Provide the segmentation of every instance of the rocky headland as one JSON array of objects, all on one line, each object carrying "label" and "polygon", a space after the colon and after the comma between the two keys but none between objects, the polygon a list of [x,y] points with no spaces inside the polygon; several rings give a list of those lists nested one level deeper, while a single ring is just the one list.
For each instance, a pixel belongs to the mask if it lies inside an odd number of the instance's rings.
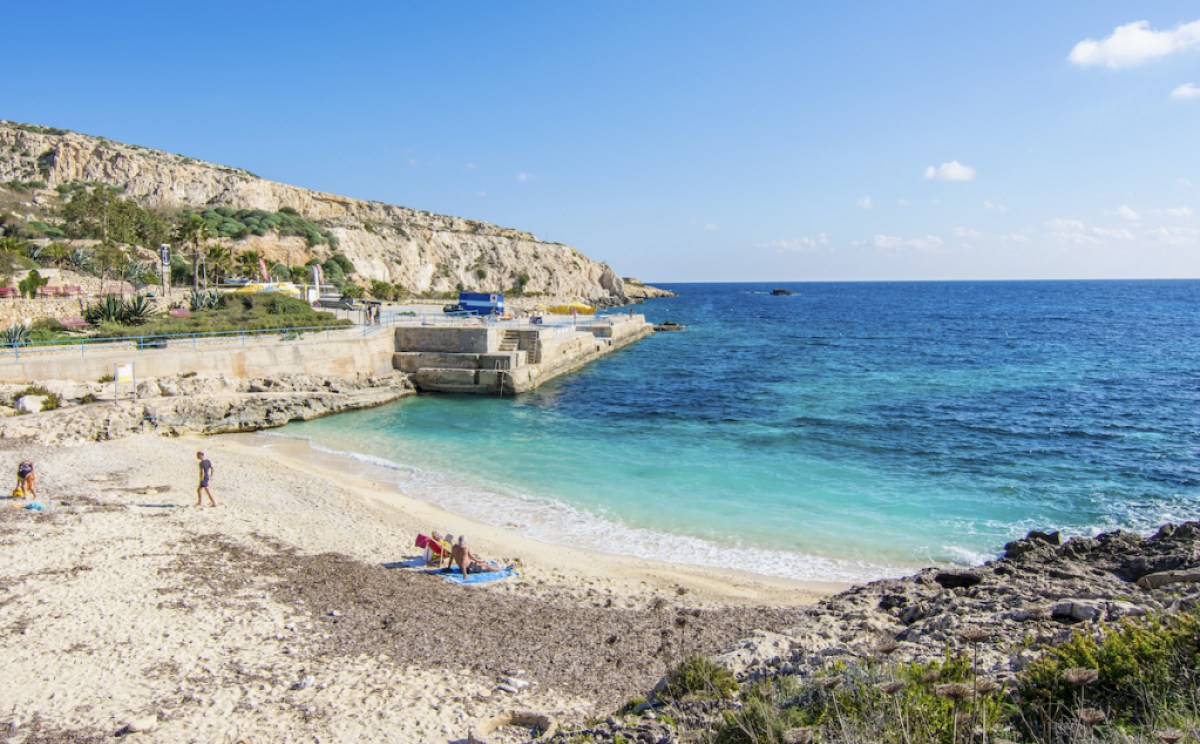
[{"label": "rocky headland", "polygon": [[[309,190],[262,178],[242,169],[214,164],[183,156],[59,129],[0,121],[0,183],[21,184],[23,193],[10,207],[27,220],[41,220],[58,205],[56,187],[88,183],[119,187],[123,197],[164,212],[225,206],[237,209],[290,210],[320,225],[336,238],[337,249],[350,259],[362,281],[378,280],[396,284],[418,294],[446,293],[458,290],[500,291],[519,286],[524,293],[552,299],[577,299],[603,306],[617,305],[648,296],[660,296],[662,291],[639,283],[632,293],[626,291],[624,279],[608,266],[565,244],[539,240],[533,234],[478,221]],[[333,249],[327,244],[312,245],[299,237],[269,233],[219,241],[240,250],[257,250],[269,260],[299,265],[314,257],[326,259]],[[157,246],[144,246],[154,256]]]}]

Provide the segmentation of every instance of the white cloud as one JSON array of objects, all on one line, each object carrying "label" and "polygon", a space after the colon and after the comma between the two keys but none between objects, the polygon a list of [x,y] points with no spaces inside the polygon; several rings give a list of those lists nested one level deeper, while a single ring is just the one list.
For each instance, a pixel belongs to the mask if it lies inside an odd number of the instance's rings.
[{"label": "white cloud", "polygon": [[1187,178],[1180,177],[1177,181],[1178,185],[1188,188],[1192,187],[1193,183]]},{"label": "white cloud", "polygon": [[1130,240],[1134,238],[1134,234],[1127,229],[1121,228],[1099,228],[1095,227],[1091,229],[1091,233],[1096,236],[1101,238]]},{"label": "white cloud", "polygon": [[955,236],[962,239],[979,240],[986,237],[984,233],[976,229],[961,227],[956,227],[954,231]]},{"label": "white cloud", "polygon": [[821,233],[815,237],[803,237],[792,239],[771,241],[771,242],[759,244],[757,247],[774,250],[780,252],[799,252],[812,250],[828,245],[829,241],[826,233]]},{"label": "white cloud", "polygon": [[1075,232],[1084,230],[1085,226],[1081,221],[1074,219],[1064,219],[1060,218],[1049,221],[1046,226],[1053,232]]},{"label": "white cloud", "polygon": [[911,201],[907,199],[902,198],[897,200],[898,205],[906,207],[911,205]]},{"label": "white cloud", "polygon": [[1155,209],[1151,213],[1156,216],[1162,216],[1187,219],[1191,217],[1194,213],[1192,208],[1188,207],[1171,207],[1173,208]]},{"label": "white cloud", "polygon": [[1110,36],[1102,40],[1086,39],[1076,44],[1067,58],[1072,62],[1083,67],[1103,65],[1111,69],[1135,66],[1151,60],[1194,48],[1200,48],[1200,20],[1180,25],[1170,31],[1157,31],[1150,29],[1148,21],[1142,20],[1116,27]]},{"label": "white cloud", "polygon": [[994,203],[990,201],[985,201],[983,204],[984,208],[990,211],[1003,213],[1008,211],[1008,207],[1005,205]]},{"label": "white cloud", "polygon": [[975,169],[969,166],[963,165],[956,160],[945,163],[938,167],[928,166],[924,172],[924,178],[928,180],[960,181],[970,181],[974,179],[975,173]]},{"label": "white cloud", "polygon": [[1200,229],[1187,227],[1179,227],[1175,228],[1158,228],[1147,231],[1146,236],[1167,245],[1174,246],[1194,247],[1200,240]]},{"label": "white cloud", "polygon": [[532,173],[524,171],[520,171],[516,176],[515,179],[517,183],[522,183],[522,184],[531,182],[536,179],[536,175]]},{"label": "white cloud", "polygon": [[871,209],[873,205],[872,202],[872,198],[868,195],[860,198],[856,200],[858,207],[862,209]]},{"label": "white cloud", "polygon": [[706,231],[716,231],[719,227],[713,223],[705,223],[702,228]]},{"label": "white cloud", "polygon": [[904,248],[924,251],[939,248],[945,243],[940,237],[933,235],[909,239],[885,234],[878,234],[872,237],[871,244],[877,248],[887,250],[895,250]]},{"label": "white cloud", "polygon": [[1140,215],[1134,210],[1127,205],[1122,204],[1116,210],[1116,214],[1127,221],[1136,222],[1141,219]]},{"label": "white cloud", "polygon": [[478,166],[475,162],[469,162],[463,165],[463,170],[468,171],[472,171],[477,170]]},{"label": "white cloud", "polygon": [[1170,97],[1173,99],[1190,99],[1200,97],[1200,88],[1194,84],[1189,82],[1176,87],[1172,92]]}]

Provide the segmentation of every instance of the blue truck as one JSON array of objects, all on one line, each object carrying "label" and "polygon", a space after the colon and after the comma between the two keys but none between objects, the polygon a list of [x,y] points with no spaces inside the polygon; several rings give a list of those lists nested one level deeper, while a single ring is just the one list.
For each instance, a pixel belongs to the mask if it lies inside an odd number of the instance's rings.
[{"label": "blue truck", "polygon": [[459,293],[458,303],[453,305],[447,305],[442,309],[448,313],[465,313],[473,315],[502,315],[504,311],[504,294],[494,294],[463,291]]}]

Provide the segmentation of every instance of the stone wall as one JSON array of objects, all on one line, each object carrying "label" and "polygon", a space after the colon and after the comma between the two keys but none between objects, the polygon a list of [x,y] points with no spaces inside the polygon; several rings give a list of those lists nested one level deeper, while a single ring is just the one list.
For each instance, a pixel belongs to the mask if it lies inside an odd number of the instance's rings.
[{"label": "stone wall", "polygon": [[12,350],[0,350],[0,382],[37,382],[48,379],[87,382],[112,374],[116,365],[132,363],[137,377],[169,377],[189,373],[249,377],[285,374],[318,374],[349,377],[393,374],[392,359],[394,344],[392,334],[380,330],[364,338],[359,329],[332,332],[328,339],[325,333],[310,334],[297,340],[284,341],[276,337],[252,336],[243,344],[238,341],[192,345],[186,340],[173,341],[167,348],[138,350],[134,342],[51,352],[14,354]]}]

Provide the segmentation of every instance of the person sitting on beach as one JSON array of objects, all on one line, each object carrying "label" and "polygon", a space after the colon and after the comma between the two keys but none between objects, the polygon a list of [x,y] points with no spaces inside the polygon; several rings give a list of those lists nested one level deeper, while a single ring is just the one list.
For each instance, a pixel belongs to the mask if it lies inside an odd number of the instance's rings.
[{"label": "person sitting on beach", "polygon": [[451,569],[456,563],[460,568],[465,580],[469,573],[479,573],[494,572],[502,570],[501,566],[494,562],[484,560],[473,554],[466,544],[466,535],[460,535],[457,542],[451,550]]},{"label": "person sitting on beach", "polygon": [[24,498],[36,497],[34,464],[32,460],[24,460],[19,464],[17,472],[17,482],[16,487],[13,492],[13,497]]}]

